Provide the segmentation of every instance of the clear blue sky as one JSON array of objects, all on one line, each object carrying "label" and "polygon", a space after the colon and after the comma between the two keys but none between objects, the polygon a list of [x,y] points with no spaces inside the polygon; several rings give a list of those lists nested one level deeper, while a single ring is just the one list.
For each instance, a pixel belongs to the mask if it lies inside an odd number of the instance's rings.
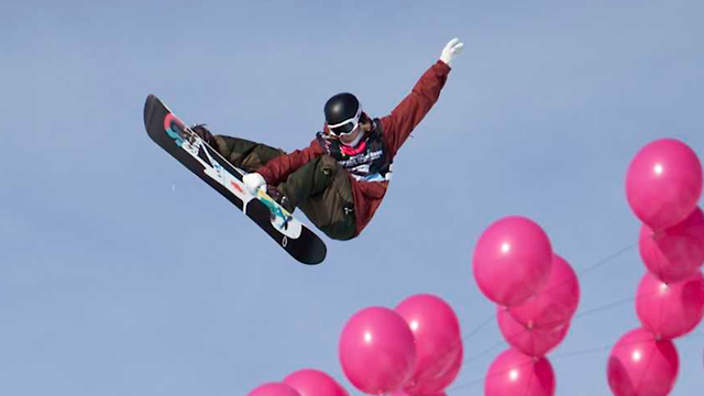
[{"label": "clear blue sky", "polygon": [[[501,2],[453,1],[435,5],[396,1],[342,3],[249,1],[94,2],[6,1],[0,7],[0,104],[2,152],[0,166],[0,395],[130,396],[135,395],[241,395],[261,383],[280,379],[295,369],[315,367],[328,372],[357,394],[343,376],[337,359],[337,340],[345,320],[356,310],[371,305],[393,306],[413,293],[432,292],[452,303],[467,335],[493,315],[495,309],[478,291],[469,266],[475,241],[489,223],[508,214],[531,216],[546,229],[556,250],[579,271],[636,242],[639,225],[625,201],[624,176],[630,158],[648,141],[665,136],[681,138],[701,155],[704,144],[701,104],[704,100],[703,3],[696,1]],[[231,205],[179,165],[149,140],[142,127],[142,105],[148,93],[158,93],[186,122],[207,122],[213,130],[259,140],[290,150],[306,146],[322,123],[322,105],[329,96],[343,90],[357,93],[369,114],[383,116],[401,99],[454,35],[466,42],[439,101],[398,155],[389,194],[369,228],[353,242],[328,241],[329,254],[325,264],[312,269],[293,262]],[[631,300],[596,312],[590,310],[632,297],[644,269],[634,248],[604,265],[581,276],[583,301],[568,338],[552,356],[560,395],[608,395],[605,367],[609,346],[638,323]],[[481,394],[481,377],[503,345],[493,322],[465,341],[467,360],[450,396]],[[674,395],[697,395],[704,387],[702,360],[704,333],[701,328],[677,342],[682,365]]]}]

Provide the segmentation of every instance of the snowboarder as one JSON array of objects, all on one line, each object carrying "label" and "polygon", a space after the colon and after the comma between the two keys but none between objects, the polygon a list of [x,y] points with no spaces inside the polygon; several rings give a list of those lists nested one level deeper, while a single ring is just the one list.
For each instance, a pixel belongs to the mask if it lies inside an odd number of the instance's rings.
[{"label": "snowboarder", "polygon": [[213,135],[202,125],[196,125],[192,129],[234,165],[248,172],[243,179],[246,188],[254,195],[259,188],[266,188],[266,192],[291,213],[298,206],[314,224],[332,239],[347,240],[358,236],[369,222],[385,195],[391,175],[391,165],[397,152],[409,135],[436,102],[449,74],[451,61],[463,49],[463,43],[455,37],[445,45],[438,60],[421,77],[412,90],[387,116],[372,119],[363,111],[358,99],[352,93],[340,93],[331,97],[324,105],[325,124],[322,132],[318,132],[308,147],[288,153],[263,144],[239,138],[222,135]]}]

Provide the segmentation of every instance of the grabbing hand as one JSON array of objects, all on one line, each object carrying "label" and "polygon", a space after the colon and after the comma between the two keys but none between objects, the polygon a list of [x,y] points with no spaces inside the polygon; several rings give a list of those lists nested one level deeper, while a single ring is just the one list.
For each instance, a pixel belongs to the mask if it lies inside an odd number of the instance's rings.
[{"label": "grabbing hand", "polygon": [[243,176],[242,180],[247,191],[251,194],[256,196],[258,189],[262,186],[266,185],[266,182],[262,175],[258,173],[249,173]]},{"label": "grabbing hand", "polygon": [[440,58],[440,60],[450,66],[452,60],[457,54],[461,53],[464,44],[457,38],[454,38],[448,42],[443,49]]}]

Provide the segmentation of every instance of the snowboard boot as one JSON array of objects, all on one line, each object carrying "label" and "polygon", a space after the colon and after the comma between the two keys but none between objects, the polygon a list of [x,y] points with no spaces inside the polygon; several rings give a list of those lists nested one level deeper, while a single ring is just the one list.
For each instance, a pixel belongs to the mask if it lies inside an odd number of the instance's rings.
[{"label": "snowboard boot", "polygon": [[287,196],[277,188],[272,186],[267,185],[266,193],[287,211],[292,214],[296,207],[292,204]]},{"label": "snowboard boot", "polygon": [[217,146],[214,135],[212,135],[210,131],[206,128],[205,124],[195,124],[190,129],[204,141],[213,148],[217,148]]}]

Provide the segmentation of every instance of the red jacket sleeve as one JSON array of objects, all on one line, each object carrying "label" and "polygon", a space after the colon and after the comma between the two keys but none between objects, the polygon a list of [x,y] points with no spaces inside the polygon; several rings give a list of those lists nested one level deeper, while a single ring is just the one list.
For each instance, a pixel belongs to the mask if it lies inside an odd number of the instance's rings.
[{"label": "red jacket sleeve", "polygon": [[256,172],[262,175],[268,185],[277,185],[286,179],[288,175],[315,158],[323,154],[323,150],[319,143],[314,138],[309,147],[302,150],[296,150],[288,154],[282,155],[269,161],[263,166],[259,168]]},{"label": "red jacket sleeve", "polygon": [[381,120],[384,131],[386,142],[392,158],[403,144],[413,130],[420,122],[439,98],[440,92],[444,85],[451,68],[445,63],[439,60],[435,64],[430,67],[421,77],[407,96],[392,110],[391,114],[382,118]]}]

